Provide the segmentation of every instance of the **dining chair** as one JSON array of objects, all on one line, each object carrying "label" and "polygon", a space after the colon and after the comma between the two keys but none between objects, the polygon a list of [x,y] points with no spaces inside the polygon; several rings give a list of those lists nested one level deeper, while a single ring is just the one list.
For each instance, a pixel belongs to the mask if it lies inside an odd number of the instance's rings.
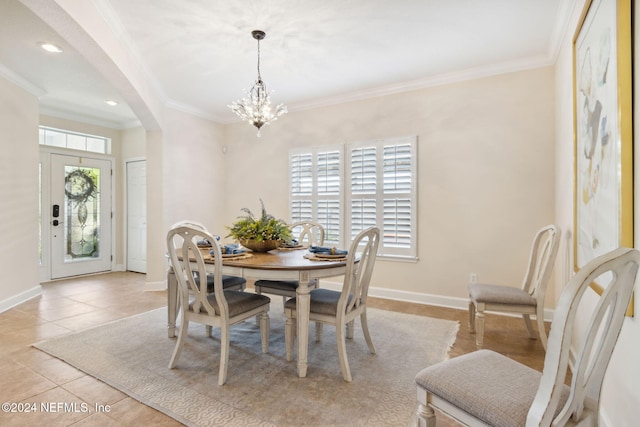
[{"label": "dining chair", "polygon": [[[317,222],[307,221],[293,223],[288,227],[294,232],[298,232],[298,244],[309,247],[315,245],[322,246],[324,243],[325,232],[323,226]],[[261,279],[254,282],[255,293],[261,294],[264,293],[283,296],[283,303],[289,298],[295,297],[299,282],[295,280],[267,280]],[[312,280],[309,284],[309,288],[317,288],[318,284],[318,280]]]},{"label": "dining chair", "polygon": [[[375,354],[376,350],[371,338],[366,317],[367,299],[370,281],[377,254],[380,236],[379,228],[372,227],[361,232],[352,241],[346,260],[346,270],[341,291],[325,289],[313,289],[310,293],[310,311],[309,320],[314,321],[318,324],[330,324],[335,326],[337,347],[343,379],[348,382],[352,382],[352,376],[348,362],[345,338],[353,339],[355,318],[360,317],[363,333],[371,354]],[[291,298],[285,304],[285,335],[286,357],[288,361],[292,361],[297,312],[296,307],[296,298]]]},{"label": "dining chair", "polygon": [[[435,408],[465,425],[484,426],[597,426],[599,419],[599,399],[604,376],[624,321],[625,313],[631,299],[640,261],[640,252],[634,249],[619,248],[593,260],[580,269],[565,287],[559,299],[552,324],[543,370],[539,372],[498,353],[484,349],[438,363],[419,372],[416,377],[418,406],[417,426],[436,427]],[[588,311],[586,319],[575,319],[584,295],[589,291],[589,301],[595,296],[589,286],[599,278],[605,284],[603,293]],[[571,357],[573,359],[570,385],[565,384]]]},{"label": "dining chair", "polygon": [[485,311],[495,311],[521,314],[531,339],[535,339],[536,335],[531,322],[530,315],[535,316],[542,345],[546,350],[547,344],[547,337],[544,322],[544,303],[547,285],[551,275],[557,254],[560,241],[561,233],[558,227],[552,224],[541,228],[535,235],[529,258],[528,267],[520,288],[504,285],[472,283],[468,285],[469,297],[469,329],[471,333],[476,333],[476,345],[482,347],[483,343],[485,316]]},{"label": "dining chair", "polygon": [[[238,290],[242,291],[246,289],[246,279],[240,276],[222,275],[223,286],[225,290]],[[202,231],[207,231],[203,224],[188,220],[187,220],[176,223],[175,226],[179,224],[186,225],[196,228]],[[214,279],[213,275],[209,274],[207,276],[207,290],[209,293],[213,292],[214,284]],[[199,282],[199,277],[196,271],[196,281]]]},{"label": "dining chair", "polygon": [[268,353],[269,319],[268,314],[270,299],[266,296],[223,288],[221,269],[219,264],[208,264],[214,267],[214,293],[208,293],[204,283],[196,282],[196,276],[206,277],[207,271],[202,253],[198,250],[197,242],[205,238],[212,243],[213,256],[215,260],[222,260],[220,245],[215,238],[201,227],[183,223],[172,226],[167,235],[167,245],[170,258],[178,284],[180,326],[176,343],[169,365],[170,369],[175,367],[180,356],[188,330],[189,322],[193,321],[207,326],[207,334],[210,335],[211,327],[220,327],[220,360],[218,384],[223,385],[226,381],[229,358],[229,340],[230,326],[259,315],[263,353]]}]

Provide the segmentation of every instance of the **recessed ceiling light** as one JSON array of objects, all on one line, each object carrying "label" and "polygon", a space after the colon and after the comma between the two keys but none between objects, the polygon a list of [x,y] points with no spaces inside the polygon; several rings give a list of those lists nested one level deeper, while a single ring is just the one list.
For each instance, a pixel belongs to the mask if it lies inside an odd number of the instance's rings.
[{"label": "recessed ceiling light", "polygon": [[106,101],[105,99],[105,103],[111,106],[115,106],[119,104],[118,103],[117,101],[107,99]]},{"label": "recessed ceiling light", "polygon": [[54,44],[50,43],[40,43],[40,46],[45,50],[52,53],[62,53],[63,51],[64,50],[60,47]]}]

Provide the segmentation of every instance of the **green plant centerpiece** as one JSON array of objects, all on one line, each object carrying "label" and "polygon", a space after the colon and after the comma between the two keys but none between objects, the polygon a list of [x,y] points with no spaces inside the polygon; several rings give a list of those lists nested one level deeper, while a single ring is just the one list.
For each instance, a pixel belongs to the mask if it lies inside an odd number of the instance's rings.
[{"label": "green plant centerpiece", "polygon": [[285,221],[278,219],[267,213],[263,202],[260,198],[261,206],[261,217],[255,217],[251,211],[246,208],[240,209],[246,214],[238,217],[238,220],[233,223],[231,227],[227,226],[229,233],[228,237],[233,237],[243,246],[257,252],[266,252],[277,248],[283,243],[287,243],[291,242],[292,238],[291,230]]}]

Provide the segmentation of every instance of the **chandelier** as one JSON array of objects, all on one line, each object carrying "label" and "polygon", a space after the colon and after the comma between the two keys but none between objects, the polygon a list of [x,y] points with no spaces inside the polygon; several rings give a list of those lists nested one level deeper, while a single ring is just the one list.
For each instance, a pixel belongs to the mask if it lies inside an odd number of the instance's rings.
[{"label": "chandelier", "polygon": [[243,120],[248,122],[255,126],[258,130],[257,136],[261,137],[260,130],[263,125],[269,124],[283,114],[287,113],[287,107],[282,104],[278,104],[272,112],[270,97],[265,84],[261,78],[260,69],[260,41],[266,37],[265,31],[255,30],[251,33],[258,43],[257,79],[249,92],[245,91],[246,96],[239,100],[232,103],[229,107],[234,112]]}]

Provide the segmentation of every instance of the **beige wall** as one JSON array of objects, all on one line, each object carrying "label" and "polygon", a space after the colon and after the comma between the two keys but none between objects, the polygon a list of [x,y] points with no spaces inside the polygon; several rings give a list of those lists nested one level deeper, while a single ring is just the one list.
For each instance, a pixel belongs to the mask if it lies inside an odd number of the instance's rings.
[{"label": "beige wall", "polygon": [[146,143],[147,139],[146,134],[146,130],[142,127],[135,127],[137,128],[125,129],[120,132],[121,137],[120,152],[120,157],[122,160],[135,159],[140,159],[146,157]]},{"label": "beige wall", "polygon": [[164,207],[163,190],[164,186],[163,179],[163,134],[159,131],[146,131],[147,185],[147,274],[146,281],[148,289],[166,289],[166,277],[167,263],[164,256],[166,245],[165,239],[166,233],[163,211]]},{"label": "beige wall", "polygon": [[0,270],[3,276],[0,282],[0,312],[40,292],[38,265],[38,204],[38,172],[39,156],[38,133],[38,99],[4,79],[0,77],[0,196],[3,205],[0,211],[0,233],[2,240],[0,247]]},{"label": "beige wall", "polygon": [[[222,152],[223,142],[223,126],[179,111],[169,109],[164,112],[163,133],[163,197],[166,202],[164,206],[165,223],[162,231],[165,235],[169,227],[177,221],[188,219],[202,223],[213,231],[219,229],[215,226],[221,223],[221,217],[224,207],[227,190],[225,186],[225,172],[233,169]],[[221,235],[223,231],[215,231]]]},{"label": "beige wall", "polygon": [[554,70],[550,67],[486,78],[373,99],[288,114],[262,131],[262,138],[257,138],[254,129],[244,122],[228,126],[226,139],[230,181],[225,201],[225,224],[230,224],[244,206],[257,211],[261,197],[273,215],[288,218],[288,152],[292,147],[338,144],[377,138],[411,135],[418,135],[418,216],[419,261],[415,263],[380,261],[376,264],[372,286],[394,290],[394,297],[435,302],[445,297],[444,303],[466,306],[467,285],[470,271],[477,273],[480,281],[491,281],[519,286],[523,277],[531,242],[536,230],[554,220],[554,117],[553,94]]},{"label": "beige wall", "polygon": [[[578,0],[574,8],[571,21],[556,64],[556,161],[557,165],[556,184],[556,222],[566,230],[573,232],[573,189],[574,179],[573,170],[574,154],[573,131],[573,96],[572,45],[573,31],[577,26],[585,0]],[[626,318],[612,359],[606,373],[601,396],[601,425],[614,427],[637,425],[638,408],[640,408],[640,365],[637,361],[637,356],[640,352],[640,323],[634,318]],[[572,235],[563,243],[556,269],[559,283],[564,283],[573,271]],[[578,314],[578,327],[584,326],[596,303],[597,297],[594,292],[587,293]],[[634,222],[636,248],[640,239],[640,175],[636,171],[635,175],[635,218]],[[640,57],[636,53],[635,80],[640,82]],[[634,120],[635,135],[640,125],[640,116],[636,108]],[[640,306],[640,296],[636,290],[635,297],[636,317]],[[635,164],[640,166],[640,156],[636,148],[635,153]],[[640,12],[635,7],[636,23],[640,18]],[[633,97],[638,106],[638,90]],[[637,34],[634,41],[637,47],[640,38]],[[557,297],[561,289],[556,292]]]}]

